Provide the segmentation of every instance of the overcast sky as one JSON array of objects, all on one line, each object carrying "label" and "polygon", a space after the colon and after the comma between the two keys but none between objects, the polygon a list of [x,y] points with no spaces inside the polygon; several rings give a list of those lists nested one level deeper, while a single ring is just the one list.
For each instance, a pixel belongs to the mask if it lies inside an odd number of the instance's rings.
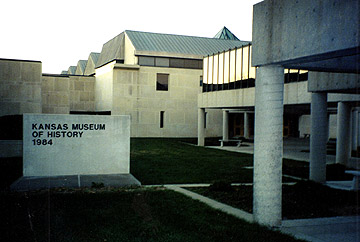
[{"label": "overcast sky", "polygon": [[1,25],[0,36],[0,58],[32,60],[37,60],[42,62],[43,73],[50,73],[57,74],[73,65],[77,65],[78,60],[82,59],[87,60],[90,52],[101,52],[103,44],[125,30],[130,30],[207,37],[213,37],[224,25],[241,40],[251,40],[252,16],[252,6],[262,0],[223,0],[211,1],[183,0],[179,1],[163,0],[136,0],[130,1],[112,0],[4,0],[0,4],[0,19]]}]

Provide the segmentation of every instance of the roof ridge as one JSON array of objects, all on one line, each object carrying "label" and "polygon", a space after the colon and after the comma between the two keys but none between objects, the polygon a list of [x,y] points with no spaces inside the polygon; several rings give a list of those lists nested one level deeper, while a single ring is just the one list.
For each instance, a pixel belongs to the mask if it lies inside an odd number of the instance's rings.
[{"label": "roof ridge", "polygon": [[[226,41],[245,41],[247,40],[243,40],[237,39],[239,40],[225,39],[221,39],[213,37],[209,37],[195,36],[187,35],[175,34],[163,33],[159,33],[144,31],[127,30],[123,31],[126,32],[133,32],[149,34],[161,35],[172,36],[177,36],[193,38],[210,39]],[[247,42],[249,42],[248,40]]]}]

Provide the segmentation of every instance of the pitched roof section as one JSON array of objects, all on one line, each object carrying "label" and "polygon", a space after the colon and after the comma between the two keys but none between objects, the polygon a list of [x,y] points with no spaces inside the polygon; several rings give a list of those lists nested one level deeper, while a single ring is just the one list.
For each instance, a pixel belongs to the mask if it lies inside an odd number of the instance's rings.
[{"label": "pitched roof section", "polygon": [[145,32],[133,31],[127,30],[110,40],[104,44],[98,60],[96,64],[96,68],[100,67],[114,60],[124,60],[124,36],[127,35],[134,46],[137,54],[151,53],[153,55],[165,55],[169,57],[173,56],[175,57],[187,55],[191,58],[201,58],[204,56],[242,46],[251,43],[250,41],[231,40],[225,39],[200,37],[177,35]]},{"label": "pitched roof section", "polygon": [[88,58],[88,59],[84,73],[84,75],[93,75],[95,72],[95,67],[98,61],[100,54],[101,53],[91,52]]},{"label": "pitched roof section", "polygon": [[68,71],[64,70],[61,72],[61,75],[67,75],[68,73]]},{"label": "pitched roof section", "polygon": [[126,33],[135,47],[136,51],[162,52],[178,54],[183,54],[196,55],[203,56],[245,45],[249,44],[249,41],[244,41],[223,39],[188,36],[167,34],[163,34],[155,33],[132,31],[126,30]]},{"label": "pitched roof section", "polygon": [[96,64],[96,68],[108,63],[109,62],[116,59],[124,59],[123,52],[123,46],[124,32],[115,37],[104,44],[101,52],[98,58],[98,60]]},{"label": "pitched roof section", "polygon": [[75,75],[76,69],[78,67],[74,66],[70,66],[68,69],[68,74],[71,75]]},{"label": "pitched roof section", "polygon": [[83,75],[86,67],[87,61],[88,60],[79,60],[77,64],[77,68],[75,74],[78,75]]},{"label": "pitched roof section", "polygon": [[89,58],[91,58],[94,63],[96,64],[99,58],[100,54],[100,53],[95,52],[91,52]]},{"label": "pitched roof section", "polygon": [[239,40],[231,31],[224,26],[224,27],[213,37],[218,39],[235,40]]}]

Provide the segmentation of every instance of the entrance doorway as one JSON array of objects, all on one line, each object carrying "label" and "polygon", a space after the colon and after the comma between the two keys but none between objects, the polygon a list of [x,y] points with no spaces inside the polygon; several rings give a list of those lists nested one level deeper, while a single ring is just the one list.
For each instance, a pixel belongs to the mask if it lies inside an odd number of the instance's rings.
[{"label": "entrance doorway", "polygon": [[[245,114],[243,113],[229,113],[229,136],[230,138],[237,137],[244,137],[245,135]],[[254,113],[248,113],[247,118],[248,116],[248,129],[249,135],[251,138],[254,134]]]}]

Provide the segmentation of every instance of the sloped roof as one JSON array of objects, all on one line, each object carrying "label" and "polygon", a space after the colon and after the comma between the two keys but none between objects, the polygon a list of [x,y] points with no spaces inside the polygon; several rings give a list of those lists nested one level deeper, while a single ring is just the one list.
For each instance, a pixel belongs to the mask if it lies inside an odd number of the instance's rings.
[{"label": "sloped roof", "polygon": [[126,33],[135,47],[136,51],[162,52],[182,54],[197,55],[203,56],[215,53],[249,44],[249,41],[229,40],[228,39],[210,38],[189,36],[166,34],[132,31],[126,29]]},{"label": "sloped roof", "polygon": [[68,71],[64,70],[61,72],[61,75],[67,75],[68,73]]},{"label": "sloped roof", "polygon": [[100,54],[101,53],[91,52],[88,58],[88,59],[85,70],[84,71],[84,75],[91,75],[95,73],[95,68],[97,64]]},{"label": "sloped roof", "polygon": [[89,57],[93,60],[94,64],[95,64],[95,66],[98,61],[100,54],[100,53],[95,52],[91,52]]},{"label": "sloped roof", "polygon": [[78,67],[74,66],[70,66],[68,69],[68,74],[71,75],[75,75],[76,69]]},{"label": "sloped roof", "polygon": [[215,38],[221,39],[234,40],[239,40],[231,31],[224,26],[214,37]]},{"label": "sloped roof", "polygon": [[87,62],[87,60],[79,60],[77,66],[77,71],[79,74],[83,74],[85,70]]},{"label": "sloped roof", "polygon": [[195,55],[200,58],[204,56],[242,46],[251,43],[250,41],[231,40],[225,39],[200,37],[179,35],[155,33],[126,30],[104,44],[96,66],[99,67],[116,59],[120,60],[124,60],[124,54],[122,48],[124,48],[124,38],[125,32],[135,48],[136,52],[153,52],[155,56],[157,53],[165,53],[171,57],[171,55]]},{"label": "sloped roof", "polygon": [[98,58],[98,60],[95,67],[99,67],[113,60],[118,59],[122,59],[124,58],[121,52],[121,48],[124,36],[124,32],[115,37],[104,44],[101,52]]}]

